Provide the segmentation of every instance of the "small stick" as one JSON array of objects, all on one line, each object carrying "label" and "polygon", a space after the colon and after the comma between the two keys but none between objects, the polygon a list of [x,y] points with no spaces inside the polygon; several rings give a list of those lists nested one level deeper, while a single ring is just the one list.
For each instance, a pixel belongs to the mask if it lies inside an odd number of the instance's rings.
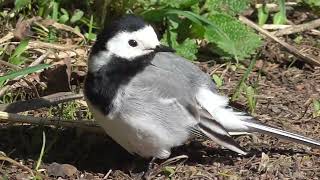
[{"label": "small stick", "polygon": [[14,36],[12,32],[9,32],[9,33],[0,39],[0,44],[1,44],[14,38]]},{"label": "small stick", "polygon": [[0,104],[0,111],[4,111],[12,113],[25,112],[23,111],[33,110],[45,107],[49,107],[57,105],[60,103],[82,98],[84,94],[77,94],[70,92],[58,92],[60,93],[53,94],[39,98],[29,100],[25,101],[19,101],[9,104]]},{"label": "small stick", "polygon": [[262,25],[262,28],[268,30],[274,30],[285,29],[290,27],[293,25],[289,25],[275,24],[266,24]]},{"label": "small stick", "polygon": [[20,67],[10,63],[3,60],[0,60],[0,64],[4,65],[11,68],[15,70],[20,70],[21,68]]},{"label": "small stick", "polygon": [[25,124],[25,123],[33,125],[60,126],[65,127],[78,128],[83,129],[87,131],[93,132],[102,133],[104,132],[101,127],[98,126],[94,121],[86,120],[63,120],[55,118],[48,118],[38,117],[28,116],[11,113],[0,111],[0,122],[12,123]]},{"label": "small stick", "polygon": [[31,63],[29,66],[30,67],[38,65],[43,61],[47,58],[46,57],[52,52],[49,50],[47,52],[43,54]]},{"label": "small stick", "polygon": [[253,28],[261,33],[266,36],[275,41],[285,48],[287,51],[300,58],[300,60],[301,60],[313,66],[320,66],[320,60],[318,60],[308,55],[306,55],[302,53],[297,49],[293,46],[281,40],[273,35],[269,32],[260,27],[245,17],[240,15],[239,18],[240,21]]},{"label": "small stick", "polygon": [[22,168],[28,171],[29,171],[29,172],[34,178],[34,175],[33,170],[26,166],[22,164],[21,164],[18,162],[10,158],[3,155],[0,155],[0,161],[6,161],[14,165]]},{"label": "small stick", "polygon": [[297,25],[294,25],[290,27],[280,30],[273,35],[277,36],[280,36],[287,35],[295,33],[297,33],[310,30],[314,29],[320,26],[320,19],[318,19],[305,23]]},{"label": "small stick", "polygon": [[314,30],[312,30],[308,33],[312,35],[320,36],[320,31],[318,30],[313,29]]},{"label": "small stick", "polygon": [[[272,3],[268,4],[270,3],[266,4],[267,9],[268,8],[272,8],[270,9],[274,8],[278,8],[279,7],[278,4]],[[295,6],[299,4],[296,2],[286,2],[285,5],[288,6]],[[264,5],[259,3],[254,6],[257,8],[259,8],[263,6]]]}]

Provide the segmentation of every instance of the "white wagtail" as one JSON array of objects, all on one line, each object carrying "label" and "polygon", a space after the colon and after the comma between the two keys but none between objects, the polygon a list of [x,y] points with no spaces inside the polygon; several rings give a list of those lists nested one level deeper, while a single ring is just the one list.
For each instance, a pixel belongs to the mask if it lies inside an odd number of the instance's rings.
[{"label": "white wagtail", "polygon": [[184,144],[187,140],[196,136],[201,136],[209,138],[218,144],[240,154],[246,154],[230,135],[257,132],[270,135],[314,147],[320,149],[320,142],[306,137],[262,124],[243,112],[237,112],[228,106],[228,98],[218,94],[215,85],[208,75],[190,62],[174,53],[172,49],[161,45],[152,26],[139,17],[132,15],[127,15],[109,24],[99,35],[92,49],[88,63],[88,72],[85,84],[85,95],[89,108],[98,122],[104,129],[106,133],[130,153],[142,156],[162,159],[170,157],[171,148]]}]

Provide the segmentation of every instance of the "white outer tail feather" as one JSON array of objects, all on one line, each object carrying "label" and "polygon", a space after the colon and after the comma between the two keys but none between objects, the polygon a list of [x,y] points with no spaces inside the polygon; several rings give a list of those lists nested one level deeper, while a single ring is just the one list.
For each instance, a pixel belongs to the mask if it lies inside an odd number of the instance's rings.
[{"label": "white outer tail feather", "polygon": [[285,139],[302,144],[317,148],[320,148],[320,141],[315,140],[304,136],[289,132],[260,123],[254,120],[252,117],[240,112],[236,112],[232,109],[227,107],[228,105],[228,98],[219,95],[214,93],[206,88],[200,88],[197,94],[196,98],[199,104],[210,113],[213,118],[219,123],[232,135],[238,135],[247,134],[253,132],[257,132]]}]

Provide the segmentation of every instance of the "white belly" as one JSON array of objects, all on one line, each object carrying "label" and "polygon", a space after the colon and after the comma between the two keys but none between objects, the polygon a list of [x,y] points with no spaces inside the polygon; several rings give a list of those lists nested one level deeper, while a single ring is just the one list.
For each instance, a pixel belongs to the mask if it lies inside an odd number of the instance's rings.
[{"label": "white belly", "polygon": [[154,135],[153,132],[149,133],[143,130],[144,129],[139,129],[133,126],[125,121],[118,119],[111,119],[104,115],[90,104],[88,100],[87,102],[88,106],[93,115],[95,119],[101,126],[109,136],[124,148],[131,154],[137,154],[143,157],[156,157],[162,159],[168,158],[170,155],[170,147],[165,146],[161,143],[161,139]]}]

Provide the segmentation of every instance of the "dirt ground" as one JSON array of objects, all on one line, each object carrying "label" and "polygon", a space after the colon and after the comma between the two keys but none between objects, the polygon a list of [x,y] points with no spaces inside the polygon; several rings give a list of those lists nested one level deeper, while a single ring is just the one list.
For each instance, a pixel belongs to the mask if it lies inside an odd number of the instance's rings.
[{"label": "dirt ground", "polygon": [[[147,167],[149,161],[131,155],[105,135],[87,132],[80,129],[44,127],[25,125],[10,125],[3,123],[0,127],[0,151],[24,166],[10,162],[0,160],[0,175],[4,179],[28,179],[30,172],[26,167],[34,169],[40,153],[42,142],[42,131],[46,131],[46,146],[43,158],[43,162],[40,166],[40,178],[45,179],[139,179]],[[209,141],[196,140],[174,149],[171,158],[178,157],[177,162],[173,159],[166,161],[156,161],[151,174],[152,179],[320,179],[320,150],[312,149],[306,146],[301,145],[271,137],[266,135],[255,134],[238,137],[235,139],[250,153],[245,156],[240,156]],[[312,101],[320,98],[320,68],[314,68],[296,59],[285,51],[277,44],[266,41],[255,67],[248,79],[248,84],[257,85],[257,106],[253,115],[262,122],[320,140],[320,117],[313,117],[314,111]],[[219,88],[219,92],[228,96],[232,96],[238,83],[245,72],[245,69],[233,71],[232,66],[203,62],[197,64],[206,72],[222,75],[224,81],[223,86]],[[302,43],[297,46],[320,59],[319,50],[320,44],[318,36],[312,36],[306,33],[301,35],[305,38]],[[243,110],[248,110],[245,97],[243,92],[237,101],[232,104]],[[294,37],[289,36],[284,39],[292,45]],[[40,111],[48,111],[48,108],[33,112],[29,112],[31,115]],[[79,80],[81,85],[84,78]],[[188,158],[180,156],[185,154]]]}]

